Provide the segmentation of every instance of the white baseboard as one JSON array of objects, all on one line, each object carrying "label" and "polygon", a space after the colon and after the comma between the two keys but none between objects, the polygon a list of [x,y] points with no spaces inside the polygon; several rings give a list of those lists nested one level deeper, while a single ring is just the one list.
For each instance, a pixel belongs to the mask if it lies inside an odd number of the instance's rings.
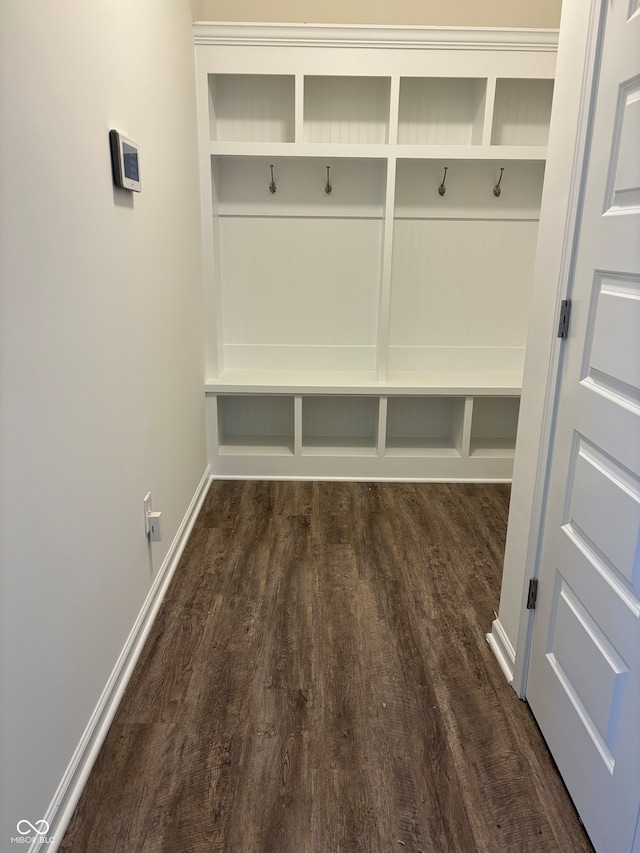
[{"label": "white baseboard", "polygon": [[499,620],[495,619],[492,624],[492,628],[491,633],[487,634],[486,638],[499,664],[502,671],[510,686],[513,682],[515,667],[515,651],[506,633]]},{"label": "white baseboard", "polygon": [[55,853],[60,844],[124,693],[175,571],[211,482],[210,468],[208,465],[186,513],[154,581],[116,664],[44,818],[49,825],[46,841],[41,842],[37,836],[29,849],[29,853]]}]

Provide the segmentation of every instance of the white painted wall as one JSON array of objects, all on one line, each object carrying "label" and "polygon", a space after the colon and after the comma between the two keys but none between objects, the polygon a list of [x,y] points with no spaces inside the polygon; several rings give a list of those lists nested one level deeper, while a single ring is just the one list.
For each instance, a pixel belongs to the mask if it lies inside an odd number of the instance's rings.
[{"label": "white painted wall", "polygon": [[502,0],[458,0],[454,3],[440,0],[396,0],[392,3],[387,0],[302,0],[191,0],[193,20],[354,24],[395,24],[410,25],[557,28],[559,24],[561,0]]},{"label": "white painted wall", "polygon": [[[0,12],[1,99],[0,482],[1,651],[0,696],[0,849],[7,851],[18,820],[43,818],[205,470],[204,364],[194,71],[189,0],[72,1],[4,0]],[[108,142],[109,127],[117,128],[141,142],[142,194],[133,196],[112,187]],[[149,548],[143,529],[142,498],[149,488],[165,522],[165,540]]]}]

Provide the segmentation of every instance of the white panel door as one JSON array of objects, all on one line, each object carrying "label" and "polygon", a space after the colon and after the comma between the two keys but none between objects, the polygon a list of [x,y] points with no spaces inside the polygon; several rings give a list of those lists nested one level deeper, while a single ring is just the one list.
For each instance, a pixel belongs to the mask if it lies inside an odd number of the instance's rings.
[{"label": "white panel door", "polygon": [[598,853],[630,853],[639,849],[640,781],[640,103],[640,14],[638,0],[602,0],[601,29],[598,54],[601,64],[594,89],[592,134],[584,172],[582,217],[572,238],[575,250],[569,297],[573,300],[569,336],[564,343],[542,550],[539,590],[526,695],[582,819]]}]

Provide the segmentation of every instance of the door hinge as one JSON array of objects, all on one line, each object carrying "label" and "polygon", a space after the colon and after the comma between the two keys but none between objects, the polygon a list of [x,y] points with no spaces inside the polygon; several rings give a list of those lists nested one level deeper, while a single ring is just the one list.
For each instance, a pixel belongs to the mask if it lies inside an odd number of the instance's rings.
[{"label": "door hinge", "polygon": [[538,586],[538,578],[530,578],[529,583],[527,601],[526,608],[530,610],[535,609],[536,605],[537,594]]},{"label": "door hinge", "polygon": [[557,337],[562,338],[566,338],[568,335],[568,330],[571,307],[571,300],[566,299],[561,302],[560,308],[558,329],[557,333]]}]

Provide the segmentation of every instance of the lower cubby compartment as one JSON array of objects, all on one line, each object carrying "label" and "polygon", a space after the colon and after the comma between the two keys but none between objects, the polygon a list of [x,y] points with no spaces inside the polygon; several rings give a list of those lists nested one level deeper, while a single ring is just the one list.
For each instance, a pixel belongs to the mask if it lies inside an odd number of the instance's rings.
[{"label": "lower cubby compartment", "polygon": [[294,396],[262,395],[218,395],[217,400],[218,434],[218,452],[222,455],[294,455]]},{"label": "lower cubby compartment", "polygon": [[488,396],[474,398],[470,443],[470,457],[513,457],[514,454],[519,412],[519,397],[493,397]]},{"label": "lower cubby compartment", "polygon": [[363,396],[342,396],[321,395],[302,397],[302,455],[343,455],[352,456],[377,454],[378,411],[378,398]]},{"label": "lower cubby compartment", "polygon": [[389,397],[387,405],[385,453],[388,456],[444,456],[457,457],[461,455],[465,399],[453,397],[398,397]]},{"label": "lower cubby compartment", "polygon": [[469,387],[432,394],[437,388],[425,386],[423,394],[409,388],[399,394],[380,388],[377,393],[361,388],[314,391],[302,385],[263,391],[256,388],[208,389],[206,405],[210,463],[214,477],[437,481],[508,481],[512,474],[520,399],[512,393],[473,393]]}]

